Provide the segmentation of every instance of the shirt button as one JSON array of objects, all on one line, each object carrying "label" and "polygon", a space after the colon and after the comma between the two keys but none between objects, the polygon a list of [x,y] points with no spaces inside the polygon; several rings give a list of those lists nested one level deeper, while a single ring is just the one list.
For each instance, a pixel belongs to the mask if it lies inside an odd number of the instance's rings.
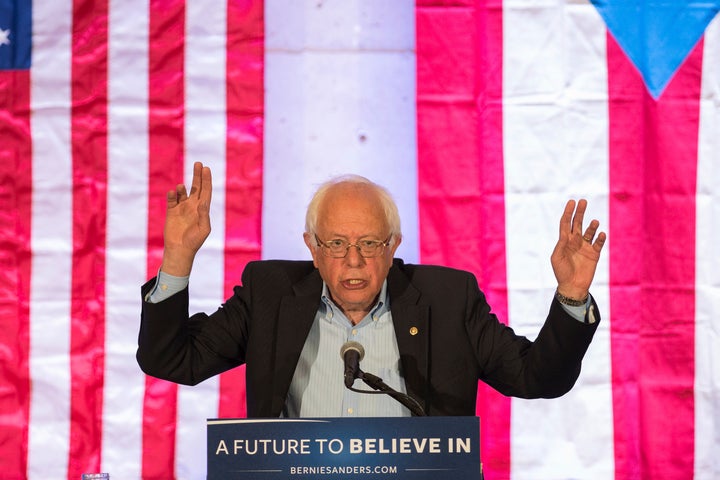
[{"label": "shirt button", "polygon": [[352,331],[352,335],[357,335],[357,329],[353,329]]},{"label": "shirt button", "polygon": [[347,409],[347,413],[349,414],[353,414],[354,411],[352,407],[351,407]]},{"label": "shirt button", "polygon": [[168,288],[169,287],[165,284],[161,284],[161,287],[160,285],[161,290],[166,291]]}]

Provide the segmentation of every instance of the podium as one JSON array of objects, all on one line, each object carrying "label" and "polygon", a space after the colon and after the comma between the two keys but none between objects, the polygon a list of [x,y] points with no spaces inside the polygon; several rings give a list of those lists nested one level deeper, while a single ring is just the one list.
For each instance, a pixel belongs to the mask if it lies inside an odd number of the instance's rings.
[{"label": "podium", "polygon": [[389,478],[419,480],[432,480],[450,478],[454,480],[477,480],[483,478],[480,461],[479,422],[478,417],[439,417],[377,418],[240,419],[208,419],[207,424],[207,476],[208,480],[258,479],[277,480],[310,478],[335,479]]}]

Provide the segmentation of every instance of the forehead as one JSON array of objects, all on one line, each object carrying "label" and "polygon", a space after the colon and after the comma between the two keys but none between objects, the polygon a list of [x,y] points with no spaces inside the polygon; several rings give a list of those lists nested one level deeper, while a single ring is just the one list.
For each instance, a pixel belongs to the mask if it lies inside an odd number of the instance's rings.
[{"label": "forehead", "polygon": [[388,229],[387,221],[381,200],[377,193],[371,186],[363,184],[352,184],[344,183],[333,186],[329,189],[320,205],[318,212],[318,229],[323,233],[341,235],[385,235]]}]

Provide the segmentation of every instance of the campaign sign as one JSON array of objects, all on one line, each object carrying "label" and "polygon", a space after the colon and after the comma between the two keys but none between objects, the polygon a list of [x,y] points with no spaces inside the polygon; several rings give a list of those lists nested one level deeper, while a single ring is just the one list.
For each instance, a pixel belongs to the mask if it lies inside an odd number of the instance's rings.
[{"label": "campaign sign", "polygon": [[388,478],[422,480],[436,480],[441,477],[456,480],[477,480],[482,478],[480,462],[479,421],[478,417],[412,417],[408,418],[331,418],[277,419],[210,419],[207,423],[208,471],[208,480],[257,479],[371,479]]}]

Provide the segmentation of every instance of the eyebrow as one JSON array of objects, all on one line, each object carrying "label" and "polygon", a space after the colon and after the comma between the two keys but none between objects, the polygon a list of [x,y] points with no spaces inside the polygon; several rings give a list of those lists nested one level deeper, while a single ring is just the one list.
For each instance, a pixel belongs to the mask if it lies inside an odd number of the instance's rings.
[{"label": "eyebrow", "polygon": [[[383,241],[379,235],[367,234],[368,235],[363,235],[359,237],[358,236],[356,241],[363,240],[368,240],[368,239],[372,240]],[[333,234],[328,237],[327,241],[335,239],[342,239],[348,241],[349,241],[349,237],[345,235],[336,234],[338,235]]]}]

